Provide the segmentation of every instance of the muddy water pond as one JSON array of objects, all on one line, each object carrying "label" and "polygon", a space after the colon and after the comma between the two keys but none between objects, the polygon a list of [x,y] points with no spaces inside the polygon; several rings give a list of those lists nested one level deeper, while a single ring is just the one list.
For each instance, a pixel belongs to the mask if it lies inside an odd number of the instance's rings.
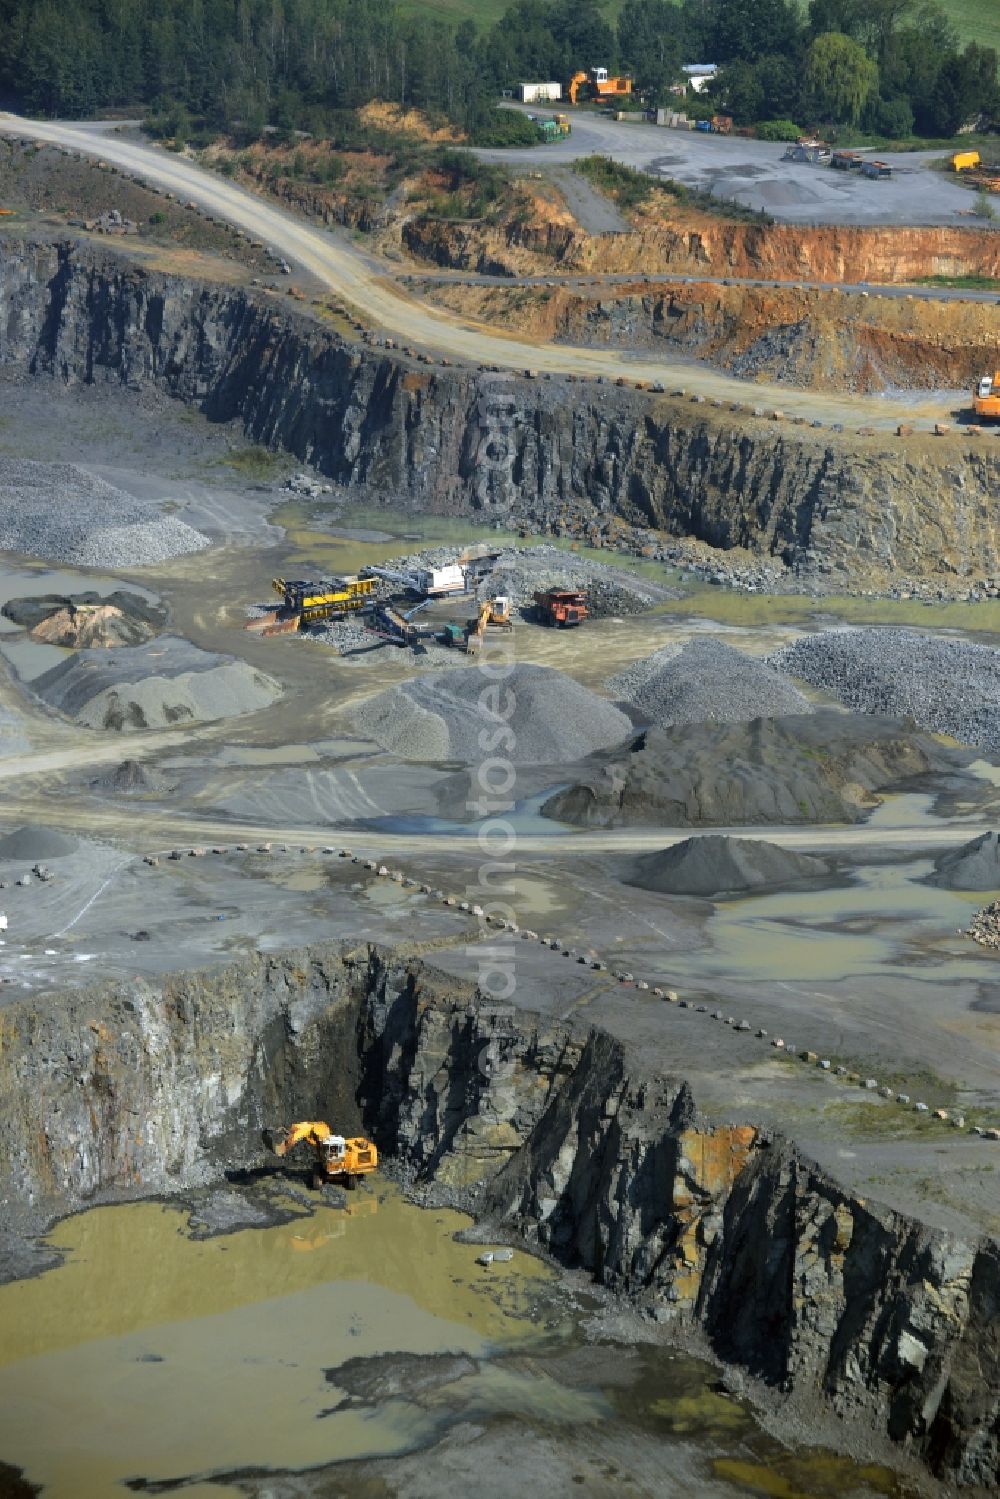
[{"label": "muddy water pond", "polygon": [[[301,1192],[274,1189],[265,1207],[243,1198],[232,1231],[210,1233],[197,1208],[152,1202],[94,1209],[60,1223],[48,1238],[65,1259],[42,1276],[0,1287],[0,1456],[52,1499],[100,1499],[138,1489],[209,1496],[244,1493],[239,1475],[322,1469],[346,1462],[359,1482],[364,1464],[424,1451],[433,1471],[435,1447],[459,1421],[547,1441],[573,1465],[580,1445],[615,1451],[624,1487],[632,1493],[720,1495],[743,1493],[822,1499],[841,1494],[903,1496],[908,1492],[890,1473],[817,1451],[789,1452],[761,1433],[744,1407],[718,1391],[713,1370],[656,1345],[587,1344],[582,1326],[589,1296],[519,1249],[509,1263],[477,1266],[478,1248],[454,1239],[469,1221],[455,1212],[417,1208],[384,1183],[337,1206],[304,1206]],[[628,1452],[634,1449],[637,1479],[655,1454],[657,1472],[688,1474],[678,1486],[666,1480],[630,1487]],[[509,1489],[486,1485],[485,1493],[519,1492],[513,1469]]]}]

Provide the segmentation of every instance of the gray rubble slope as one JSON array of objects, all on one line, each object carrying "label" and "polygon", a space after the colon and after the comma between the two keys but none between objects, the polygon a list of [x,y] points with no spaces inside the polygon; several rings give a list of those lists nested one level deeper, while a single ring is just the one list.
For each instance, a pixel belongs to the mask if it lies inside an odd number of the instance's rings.
[{"label": "gray rubble slope", "polygon": [[209,538],[175,517],[163,515],[157,504],[139,499],[71,463],[47,464],[0,455],[0,549],[36,558],[98,568],[134,568],[161,562],[209,547]]},{"label": "gray rubble slope", "polygon": [[910,716],[920,727],[947,734],[961,742],[991,752],[1000,751],[1000,651],[966,641],[927,635],[914,630],[897,628],[829,630],[804,638],[768,658],[769,664],[824,690],[858,713]]},{"label": "gray rubble slope", "polygon": [[136,648],[80,650],[31,683],[31,689],[49,705],[84,726],[120,732],[245,715],[266,707],[282,694],[279,684],[243,661],[204,651],[177,637],[165,636]]},{"label": "gray rubble slope", "polygon": [[954,890],[985,891],[1000,890],[1000,834],[993,830],[955,849],[951,849],[940,855],[934,860],[934,871],[925,882],[941,888]]},{"label": "gray rubble slope", "polygon": [[383,692],[361,704],[354,717],[358,729],[383,747],[409,760],[476,762],[496,753],[516,764],[568,764],[621,742],[633,731],[630,719],[616,707],[557,670],[522,663],[499,681],[474,668],[427,674]]},{"label": "gray rubble slope", "polygon": [[826,860],[779,847],[764,840],[708,835],[693,838],[636,859],[626,883],[656,892],[707,897],[780,887],[829,875],[830,867]]},{"label": "gray rubble slope", "polygon": [[933,771],[957,771],[967,763],[967,754],[943,745],[904,720],[856,715],[825,707],[813,713],[739,724],[713,723],[650,728],[631,745],[616,751],[601,768],[551,796],[542,809],[545,816],[583,826],[655,825],[724,827],[857,822],[878,802],[877,793]]},{"label": "gray rubble slope", "polygon": [[662,725],[707,722],[745,722],[755,718],[812,712],[812,705],[782,672],[714,638],[698,638],[683,644],[672,644],[635,663],[608,679],[604,686],[612,697],[633,704],[647,721]]}]

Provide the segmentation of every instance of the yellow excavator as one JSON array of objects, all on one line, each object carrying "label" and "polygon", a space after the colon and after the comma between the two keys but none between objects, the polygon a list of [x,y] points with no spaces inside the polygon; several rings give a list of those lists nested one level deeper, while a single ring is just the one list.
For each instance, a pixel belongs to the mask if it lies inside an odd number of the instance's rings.
[{"label": "yellow excavator", "polygon": [[513,629],[510,598],[503,596],[498,596],[480,604],[477,618],[469,620],[466,632],[466,650],[468,654],[474,655],[478,653],[487,628],[494,628],[510,633]]},{"label": "yellow excavator", "polygon": [[365,1137],[347,1137],[334,1133],[326,1122],[319,1121],[296,1122],[285,1128],[264,1130],[263,1135],[265,1146],[281,1158],[303,1143],[313,1151],[312,1185],[315,1190],[327,1184],[338,1184],[352,1190],[360,1178],[376,1170],[378,1165],[377,1147]]},{"label": "yellow excavator", "polygon": [[1000,369],[990,374],[984,374],[979,378],[973,391],[973,405],[977,417],[1000,419]]}]

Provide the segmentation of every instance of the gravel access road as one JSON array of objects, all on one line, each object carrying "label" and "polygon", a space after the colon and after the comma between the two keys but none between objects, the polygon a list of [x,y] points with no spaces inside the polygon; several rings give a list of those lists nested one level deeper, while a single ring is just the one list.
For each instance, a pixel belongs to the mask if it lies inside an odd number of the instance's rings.
[{"label": "gravel access road", "polygon": [[745,382],[694,363],[630,355],[623,351],[529,342],[440,309],[426,306],[397,288],[386,269],[358,251],[343,237],[303,222],[187,160],[124,134],[97,135],[70,125],[26,120],[10,114],[0,114],[0,132],[98,157],[139,178],[154,183],[257,236],[405,344],[414,344],[467,362],[581,378],[680,383],[689,394],[744,404],[748,398],[810,421],[891,428],[902,421],[941,419],[940,396],[923,399],[889,397],[867,398]]}]

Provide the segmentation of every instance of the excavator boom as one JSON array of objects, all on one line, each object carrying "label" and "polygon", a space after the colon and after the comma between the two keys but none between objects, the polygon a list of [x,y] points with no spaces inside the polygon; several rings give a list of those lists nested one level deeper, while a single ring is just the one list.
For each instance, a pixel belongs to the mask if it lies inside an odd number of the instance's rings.
[{"label": "excavator boom", "polygon": [[281,1158],[300,1144],[307,1144],[313,1152],[312,1182],[316,1188],[328,1182],[341,1182],[348,1187],[354,1187],[358,1178],[378,1169],[378,1152],[376,1146],[364,1137],[347,1137],[334,1133],[324,1121],[301,1121],[286,1127],[264,1130],[263,1135],[265,1145]]}]

